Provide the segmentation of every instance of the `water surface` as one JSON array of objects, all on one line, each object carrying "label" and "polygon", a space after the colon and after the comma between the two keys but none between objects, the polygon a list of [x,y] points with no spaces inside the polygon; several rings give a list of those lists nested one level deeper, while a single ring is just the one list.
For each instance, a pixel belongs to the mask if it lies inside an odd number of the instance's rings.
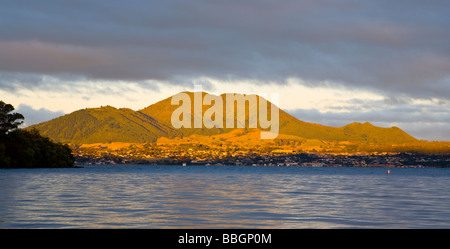
[{"label": "water surface", "polygon": [[87,166],[77,169],[0,169],[0,228],[450,228],[450,169],[425,168],[403,169],[390,169],[391,174],[386,174],[386,168],[340,168],[237,166],[116,166]]}]

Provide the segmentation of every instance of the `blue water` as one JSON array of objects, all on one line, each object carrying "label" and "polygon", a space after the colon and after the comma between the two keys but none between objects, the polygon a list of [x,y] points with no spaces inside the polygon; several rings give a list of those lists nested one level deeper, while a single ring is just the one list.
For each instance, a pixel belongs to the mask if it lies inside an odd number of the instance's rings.
[{"label": "blue water", "polygon": [[450,169],[422,168],[407,169],[391,168],[391,174],[386,174],[387,168],[340,168],[233,166],[88,166],[76,169],[0,169],[0,228],[450,228]]}]

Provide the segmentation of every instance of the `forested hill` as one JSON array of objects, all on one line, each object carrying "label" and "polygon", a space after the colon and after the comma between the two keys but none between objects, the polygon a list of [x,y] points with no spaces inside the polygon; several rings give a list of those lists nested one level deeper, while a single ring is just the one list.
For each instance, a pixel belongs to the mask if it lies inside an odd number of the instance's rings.
[{"label": "forested hill", "polygon": [[[138,111],[125,108],[118,109],[110,106],[82,109],[46,122],[31,126],[30,128],[35,128],[45,135],[59,142],[80,144],[121,142],[138,143],[153,142],[162,137],[181,137],[195,134],[208,136],[231,132],[237,128],[215,128],[209,129],[205,128],[187,128],[175,129],[171,123],[171,115],[178,105],[171,105],[171,97],[169,97]],[[331,127],[302,121],[279,109],[279,116],[280,134],[285,134],[307,139],[317,139],[325,141],[344,141],[392,144],[418,142],[416,139],[397,127],[384,128],[375,126],[369,123],[354,123],[341,127]],[[248,108],[258,108],[247,105],[246,110],[247,115],[246,128],[248,124]],[[211,106],[203,105],[203,113]],[[193,92],[186,92],[192,97]],[[258,102],[261,97],[257,96]]]}]

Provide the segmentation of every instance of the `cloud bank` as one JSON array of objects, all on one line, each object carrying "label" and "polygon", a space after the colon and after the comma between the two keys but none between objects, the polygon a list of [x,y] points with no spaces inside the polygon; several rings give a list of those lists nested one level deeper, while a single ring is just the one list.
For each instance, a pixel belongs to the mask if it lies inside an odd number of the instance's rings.
[{"label": "cloud bank", "polygon": [[384,91],[393,91],[421,97],[435,96],[447,98],[450,94],[450,40],[448,11],[450,7],[449,1],[337,1],[327,0],[289,1],[139,1],[115,2],[103,0],[90,1],[24,1],[20,3],[11,1],[2,4],[0,28],[0,71],[7,72],[59,75],[81,75],[88,78],[118,80],[171,80],[177,77],[194,77],[205,76],[217,78],[228,77],[283,81],[289,77],[299,77],[313,83],[329,80],[356,87],[368,87]]},{"label": "cloud bank", "polygon": [[[372,91],[385,96],[399,96],[405,99],[435,100],[445,103],[444,109],[449,110],[450,88],[450,18],[450,2],[445,0],[422,1],[418,0],[347,0],[343,1],[327,0],[290,0],[270,1],[266,0],[192,1],[175,0],[157,1],[110,1],[106,0],[84,1],[35,1],[3,1],[0,14],[0,90],[16,92],[21,89],[54,90],[84,88],[85,81],[96,82],[105,90],[113,86],[127,89],[123,82],[133,82],[147,88],[157,89],[162,83],[169,87],[177,85],[190,85],[200,78],[209,78],[228,82],[244,80],[258,84],[273,84],[286,85],[293,77],[298,82],[309,87],[340,87]],[[393,107],[385,110],[393,116],[397,108]],[[416,106],[415,112],[423,110]],[[395,107],[400,103],[390,102]],[[426,115],[419,118],[424,121]]]}]

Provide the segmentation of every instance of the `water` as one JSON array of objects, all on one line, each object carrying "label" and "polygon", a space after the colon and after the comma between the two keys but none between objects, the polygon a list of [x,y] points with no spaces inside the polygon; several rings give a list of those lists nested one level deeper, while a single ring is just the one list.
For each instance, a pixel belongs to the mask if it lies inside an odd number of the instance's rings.
[{"label": "water", "polygon": [[391,174],[386,174],[386,168],[340,168],[233,166],[87,166],[77,169],[0,169],[0,228],[450,228],[450,169],[423,168],[407,169],[391,169]]}]

